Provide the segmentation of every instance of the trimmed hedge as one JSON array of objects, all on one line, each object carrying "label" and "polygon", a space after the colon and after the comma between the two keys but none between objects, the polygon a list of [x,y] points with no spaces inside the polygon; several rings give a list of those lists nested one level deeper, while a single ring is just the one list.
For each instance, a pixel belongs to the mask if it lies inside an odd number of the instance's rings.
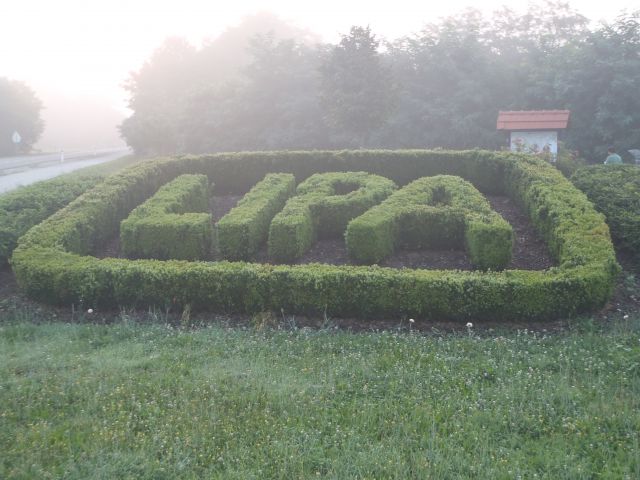
[{"label": "trimmed hedge", "polygon": [[110,174],[115,172],[138,161],[135,157],[128,156],[108,162],[84,168],[49,180],[45,180],[4,193],[0,195],[0,266],[8,260],[17,244],[18,238],[39,223],[103,180]]},{"label": "trimmed hedge", "polygon": [[[142,163],[104,181],[22,236],[11,260],[20,288],[35,300],[58,304],[80,303],[93,306],[164,306],[178,308],[189,304],[190,308],[222,312],[282,311],[287,313],[355,317],[450,319],[465,321],[469,319],[546,319],[564,317],[601,308],[610,297],[619,270],[604,217],[596,212],[587,198],[551,166],[537,159],[507,152],[383,151],[359,151],[351,152],[263,152],[180,157]],[[238,262],[200,262],[112,259],[98,259],[89,255],[95,246],[116,232],[121,220],[162,185],[183,173],[204,173],[217,180],[228,191],[246,191],[269,172],[290,172],[300,180],[321,171],[353,171],[365,170],[390,177],[401,185],[421,177],[442,173],[462,176],[484,192],[505,192],[525,208],[540,233],[544,236],[559,266],[543,271],[466,272],[383,268],[372,266],[288,265],[273,266]]]},{"label": "trimmed hedge", "polygon": [[90,175],[71,178],[59,178],[41,182],[12,191],[0,196],[0,264],[4,263],[10,256],[17,244],[18,238],[31,228],[65,206],[80,195],[104,179],[96,175]]},{"label": "trimmed hedge", "polygon": [[424,177],[414,181],[392,195],[383,202],[350,222],[346,234],[347,249],[351,258],[358,263],[376,263],[391,255],[398,248],[458,248],[465,247],[474,266],[480,269],[501,270],[510,262],[513,242],[512,228],[490,205],[484,197],[473,185],[459,177],[440,175],[432,177]]},{"label": "trimmed hedge", "polygon": [[122,221],[120,227],[120,240],[123,253],[129,258],[179,259],[190,260],[206,259],[210,256],[213,243],[213,226],[211,214],[194,212],[209,212],[209,191],[207,175],[181,175],[158,190],[155,195],[132,211],[128,218]]},{"label": "trimmed hedge", "polygon": [[640,255],[640,168],[633,165],[601,165],[587,167],[580,169],[571,177],[571,181],[586,194],[589,199],[595,204],[596,208],[606,216],[614,240],[623,248]]},{"label": "trimmed hedge", "polygon": [[347,227],[348,222],[389,196],[397,187],[394,182],[386,178],[364,172],[331,172],[314,174],[298,186],[297,195],[288,200],[283,210],[274,217],[269,230],[268,247],[269,257],[278,262],[292,262],[299,258],[314,244],[318,237],[330,238],[342,235]]},{"label": "trimmed hedge", "polygon": [[294,176],[290,174],[269,174],[249,191],[232,210],[216,224],[218,249],[222,258],[230,260],[248,260],[267,239],[271,222],[275,215],[282,210],[288,198],[294,194],[296,184]]}]

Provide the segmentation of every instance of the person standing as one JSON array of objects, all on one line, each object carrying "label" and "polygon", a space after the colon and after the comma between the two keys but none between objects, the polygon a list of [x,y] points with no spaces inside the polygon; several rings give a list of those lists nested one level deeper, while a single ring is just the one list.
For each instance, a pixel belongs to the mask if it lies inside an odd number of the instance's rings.
[{"label": "person standing", "polygon": [[605,165],[622,165],[623,163],[622,159],[616,152],[614,147],[609,147],[608,150],[608,155],[605,161],[604,162]]}]

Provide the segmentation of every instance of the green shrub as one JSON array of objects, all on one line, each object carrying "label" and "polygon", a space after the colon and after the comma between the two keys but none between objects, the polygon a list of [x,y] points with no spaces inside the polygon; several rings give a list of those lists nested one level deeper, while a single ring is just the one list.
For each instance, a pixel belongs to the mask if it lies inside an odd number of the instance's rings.
[{"label": "green shrub", "polygon": [[391,180],[364,172],[331,172],[327,173],[314,174],[298,186],[297,195],[288,200],[283,210],[275,216],[270,226],[268,242],[269,255],[273,260],[281,262],[291,262],[302,256],[313,244],[318,237],[330,238],[342,235],[349,221],[384,199],[392,193],[396,186]]},{"label": "green shrub", "polygon": [[352,259],[359,263],[377,263],[392,254],[398,248],[410,248],[466,247],[473,265],[481,269],[501,270],[511,261],[513,237],[511,226],[493,210],[481,193],[471,184],[458,177],[441,175],[418,179],[393,194],[383,202],[350,222],[346,234],[348,252]]},{"label": "green shrub", "polygon": [[596,208],[606,216],[607,222],[611,228],[613,239],[623,248],[640,255],[640,168],[633,165],[623,165],[617,166],[599,165],[581,168],[571,177],[571,181],[586,194],[589,199],[595,204]]},{"label": "green shrub", "polygon": [[2,195],[0,199],[0,264],[5,262],[17,244],[17,239],[30,228],[62,208],[81,194],[103,179],[99,176],[80,176],[72,178],[60,178],[36,183]]},{"label": "green shrub", "polygon": [[262,244],[266,242],[271,222],[275,215],[282,210],[288,198],[295,193],[295,177],[290,174],[269,174],[249,191],[232,210],[217,223],[217,240],[219,252],[222,257],[229,260],[249,260]]},{"label": "green shrub", "polygon": [[556,161],[554,165],[559,170],[568,178],[578,169],[587,165],[587,161],[578,155],[578,152],[572,152],[566,149],[563,145],[559,145],[559,149]]},{"label": "green shrub", "polygon": [[110,174],[123,168],[136,161],[134,157],[128,156],[117,160],[86,168],[48,180],[43,181],[8,192],[0,195],[0,265],[4,264],[10,256],[17,243],[18,238],[31,228],[65,206],[80,195],[100,182]]},{"label": "green shrub", "polygon": [[181,175],[158,190],[155,195],[132,211],[128,218],[122,221],[120,227],[120,240],[123,253],[130,258],[181,259],[187,260],[206,259],[211,253],[213,238],[213,225],[210,213],[194,213],[198,212],[209,212],[209,191],[207,175]]},{"label": "green shrub", "polygon": [[[459,152],[429,151],[360,151],[352,152],[263,152],[181,157],[141,163],[104,181],[22,236],[11,260],[20,288],[33,299],[51,303],[114,306],[183,306],[220,312],[257,312],[271,310],[299,314],[379,318],[474,319],[506,320],[560,318],[600,308],[609,300],[619,270],[604,217],[595,211],[590,201],[554,168],[537,159],[510,153],[473,151]],[[366,170],[391,177],[401,185],[421,177],[442,173],[462,176],[484,192],[505,192],[524,207],[548,245],[559,266],[543,271],[468,272],[382,268],[374,266],[291,265],[263,265],[234,262],[201,262],[111,259],[98,259],[89,255],[93,247],[118,231],[119,224],[132,210],[165,183],[184,173],[205,173],[230,191],[245,191],[270,172],[290,172],[300,179],[309,177],[313,172]]]}]

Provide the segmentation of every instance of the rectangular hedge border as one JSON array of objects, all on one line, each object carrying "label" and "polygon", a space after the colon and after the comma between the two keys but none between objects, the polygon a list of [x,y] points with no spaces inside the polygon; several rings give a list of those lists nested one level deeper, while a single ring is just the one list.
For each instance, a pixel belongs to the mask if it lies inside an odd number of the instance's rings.
[{"label": "rectangular hedge border", "polygon": [[598,210],[604,214],[610,227],[613,238],[619,246],[626,249],[640,257],[640,167],[633,165],[599,165],[579,168],[570,179],[595,205]]},{"label": "rectangular hedge border", "polygon": [[[590,202],[558,170],[535,158],[508,153],[474,151],[456,152],[434,151],[348,151],[340,152],[281,152],[222,154],[207,156],[190,156],[146,162],[106,180],[24,235],[11,260],[20,287],[33,299],[58,304],[161,306],[183,306],[221,312],[253,312],[271,310],[300,314],[324,313],[333,316],[451,319],[535,319],[564,317],[602,307],[611,295],[619,270],[604,217],[595,211]],[[363,170],[389,177],[401,186],[418,177],[440,174],[460,175],[485,192],[506,192],[526,209],[539,231],[544,235],[559,266],[543,271],[463,272],[320,265],[266,265],[237,262],[200,262],[104,259],[88,256],[96,244],[116,231],[121,220],[161,185],[183,173],[205,173],[232,191],[245,191],[268,173],[289,172],[301,180],[318,171],[348,171]]]},{"label": "rectangular hedge border", "polygon": [[37,183],[0,195],[0,266],[10,257],[12,250],[17,246],[18,238],[31,228],[68,204],[80,195],[104,179],[104,176],[94,175],[83,175],[70,178],[58,178]]},{"label": "rectangular hedge border", "polygon": [[211,257],[214,236],[212,217],[209,212],[210,195],[207,175],[184,174],[179,176],[163,186],[149,199],[134,209],[131,213],[120,225],[120,243],[124,255],[129,258],[173,259],[190,260],[205,260]]},{"label": "rectangular hedge border", "polygon": [[17,245],[18,239],[31,228],[67,205],[79,196],[102,181],[109,175],[128,166],[137,161],[135,157],[127,156],[106,163],[88,167],[51,179],[42,181],[7,192],[0,194],[0,266],[4,265]]}]

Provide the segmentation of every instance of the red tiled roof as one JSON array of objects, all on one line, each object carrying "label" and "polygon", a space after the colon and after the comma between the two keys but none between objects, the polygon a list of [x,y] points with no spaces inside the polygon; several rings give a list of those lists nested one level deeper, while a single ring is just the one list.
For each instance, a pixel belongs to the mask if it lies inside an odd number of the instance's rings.
[{"label": "red tiled roof", "polygon": [[570,114],[570,110],[543,110],[539,111],[500,111],[497,120],[497,130],[551,130],[566,129],[567,127]]}]

